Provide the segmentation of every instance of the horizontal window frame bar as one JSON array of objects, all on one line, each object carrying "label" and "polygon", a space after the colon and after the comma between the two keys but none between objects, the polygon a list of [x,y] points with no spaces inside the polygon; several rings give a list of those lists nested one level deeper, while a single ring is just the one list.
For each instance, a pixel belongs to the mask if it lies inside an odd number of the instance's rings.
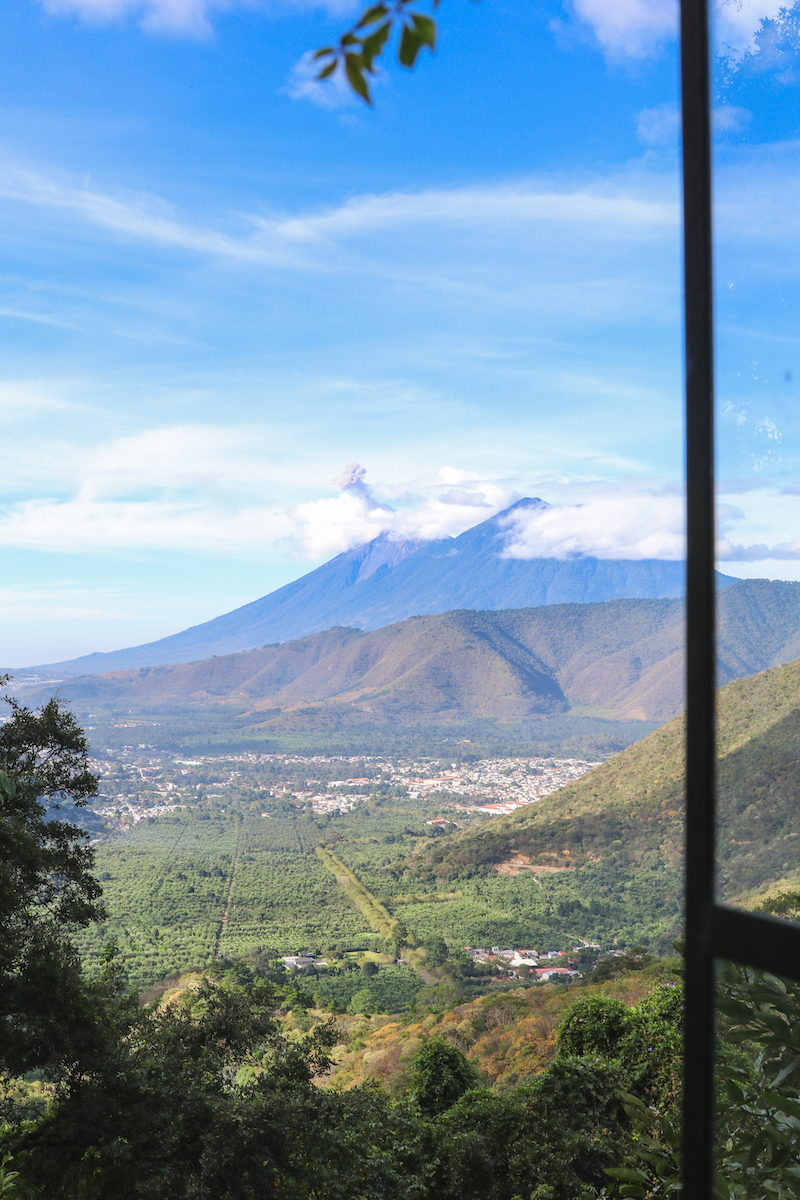
[{"label": "horizontal window frame bar", "polygon": [[706,943],[706,952],[709,958],[725,960],[800,982],[800,924],[762,914],[751,913],[714,903],[708,913]]}]

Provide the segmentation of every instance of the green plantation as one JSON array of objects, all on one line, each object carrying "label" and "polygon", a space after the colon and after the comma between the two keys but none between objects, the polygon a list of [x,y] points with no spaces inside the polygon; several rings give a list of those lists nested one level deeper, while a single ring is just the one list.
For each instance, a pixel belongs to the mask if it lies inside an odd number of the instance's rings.
[{"label": "green plantation", "polygon": [[234,820],[195,821],[167,816],[145,821],[129,833],[98,845],[96,863],[110,920],[99,929],[89,929],[78,936],[78,944],[88,963],[96,961],[107,936],[117,938],[133,982],[143,985],[183,967],[204,965],[212,959],[237,847],[238,827]]},{"label": "green plantation", "polygon": [[438,863],[450,864],[462,844],[473,846],[484,836],[492,837],[494,826],[508,830],[503,819],[480,823],[467,835],[456,832],[427,840],[412,855],[408,840],[387,845],[384,838],[356,839],[337,845],[337,852],[363,882],[421,941],[440,933],[452,948],[496,944],[568,949],[580,938],[620,944],[643,943],[654,949],[667,950],[678,935],[682,886],[679,873],[660,861],[645,874],[623,855],[612,851],[608,858],[573,870],[569,865],[536,871],[514,863],[512,848],[500,863],[466,862],[444,874]]},{"label": "green plantation", "polygon": [[313,853],[320,834],[314,822],[300,818],[247,818],[219,815],[203,821],[189,814],[178,817],[163,816],[141,823],[129,833],[106,841],[97,846],[96,861],[109,917],[105,926],[79,934],[78,945],[88,965],[96,963],[105,940],[116,938],[132,982],[143,988],[177,971],[209,965],[217,954],[241,953],[256,945],[278,955],[292,955],[303,949],[321,950],[337,943],[365,945],[370,929]]},{"label": "green plantation", "polygon": [[[368,1009],[393,1012],[411,1002],[421,982],[415,972],[426,958],[413,949],[442,936],[452,956],[467,946],[495,944],[570,949],[578,938],[664,948],[675,935],[678,882],[662,869],[643,876],[624,862],[604,862],[588,869],[539,874],[525,870],[471,869],[444,881],[427,867],[459,834],[433,834],[425,824],[426,814],[407,801],[360,804],[352,813],[332,819],[301,811],[264,818],[218,809],[145,819],[127,833],[106,838],[96,846],[96,863],[108,914],[108,921],[76,935],[85,964],[93,970],[108,939],[116,939],[132,984],[143,989],[181,971],[207,967],[216,959],[240,957],[256,951],[271,960],[303,952],[325,956],[329,969],[308,976],[310,988],[325,1002],[346,1009],[365,985],[349,973],[356,952],[376,950],[380,976],[369,983]],[[392,967],[392,948],[405,943],[409,967]]]},{"label": "green plantation", "polygon": [[[86,965],[95,968],[107,940],[115,938],[133,985],[144,988],[180,971],[208,966],[216,957],[240,956],[255,949],[272,958],[306,952],[338,955],[365,950],[381,941],[379,930],[362,914],[314,850],[333,830],[366,838],[367,846],[380,845],[385,837],[398,838],[397,851],[403,848],[401,829],[409,825],[408,807],[362,808],[333,822],[286,806],[295,815],[251,816],[219,807],[145,819],[127,833],[107,837],[96,846],[96,869],[102,885],[108,921],[77,934],[77,943]],[[331,976],[326,991],[348,1002],[354,989],[341,983],[335,987]],[[425,843],[422,818],[409,841]]]}]

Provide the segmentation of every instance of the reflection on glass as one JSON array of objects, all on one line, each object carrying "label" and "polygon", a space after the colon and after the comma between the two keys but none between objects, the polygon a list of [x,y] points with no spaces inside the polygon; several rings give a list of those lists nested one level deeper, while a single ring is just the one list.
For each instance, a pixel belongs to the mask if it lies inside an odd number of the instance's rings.
[{"label": "reflection on glass", "polygon": [[717,1119],[717,1196],[739,1200],[773,1197],[791,1200],[800,1196],[800,984],[731,963],[719,963],[717,987],[717,1065],[716,1069]]},{"label": "reflection on glass", "polygon": [[[713,96],[718,516],[718,569],[725,577],[719,596],[718,670],[720,683],[729,685],[719,697],[719,893],[722,900],[755,909],[800,887],[800,534],[800,6],[746,2],[720,4],[714,18]],[[798,916],[789,902],[784,915]]]}]

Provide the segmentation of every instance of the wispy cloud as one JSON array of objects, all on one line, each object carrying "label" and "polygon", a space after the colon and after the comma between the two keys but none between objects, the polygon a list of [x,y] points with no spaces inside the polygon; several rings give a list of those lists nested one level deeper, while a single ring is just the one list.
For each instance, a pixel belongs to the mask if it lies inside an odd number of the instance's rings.
[{"label": "wispy cloud", "polygon": [[361,102],[356,99],[352,89],[341,71],[322,81],[317,78],[321,65],[314,60],[313,53],[309,50],[293,66],[283,90],[293,99],[309,101],[318,107],[329,110],[338,109],[351,109]]},{"label": "wispy cloud", "polygon": [[674,231],[678,223],[678,204],[627,180],[610,181],[596,188],[545,190],[536,181],[507,185],[400,192],[354,197],[335,207],[304,214],[269,217],[258,214],[240,214],[229,221],[239,232],[209,227],[184,218],[164,200],[149,194],[110,194],[7,162],[0,167],[0,198],[61,212],[116,234],[203,255],[265,265],[320,266],[319,253],[365,236],[410,226],[506,232],[517,226],[579,227],[629,242]]},{"label": "wispy cloud", "polygon": [[188,551],[219,554],[235,554],[245,549],[266,550],[295,532],[292,522],[282,513],[261,508],[245,508],[232,512],[227,508],[216,508],[208,504],[163,500],[107,501],[79,497],[63,501],[43,499],[25,501],[9,507],[0,516],[0,543],[9,546],[63,552],[94,552],[106,549],[127,550],[139,549]]},{"label": "wispy cloud", "polygon": [[716,556],[718,561],[744,563],[772,561],[785,561],[800,560],[800,537],[792,541],[770,546],[764,543],[757,543],[745,546],[734,544],[727,539],[721,539],[717,541]]},{"label": "wispy cloud", "polygon": [[[58,413],[63,414],[74,413],[78,406],[54,393],[53,387],[42,383],[0,381],[0,417],[4,423],[21,417],[26,420],[37,419],[44,413]],[[5,479],[8,480],[8,464],[5,470]]]},{"label": "wispy cloud", "polygon": [[141,28],[148,34],[206,40],[214,34],[213,19],[236,8],[280,8],[304,11],[319,7],[335,17],[349,15],[355,8],[354,0],[285,0],[281,3],[268,5],[262,0],[40,0],[46,11],[57,16],[75,16],[88,23],[97,24],[116,23],[131,17],[136,18]]},{"label": "wispy cloud", "polygon": [[213,31],[210,17],[215,9],[221,7],[204,0],[43,0],[43,7],[51,14],[61,16],[76,16],[91,24],[107,24],[123,20],[134,15],[143,29],[150,33],[175,35],[203,40],[209,38]]},{"label": "wispy cloud", "polygon": [[160,198],[142,193],[113,196],[86,186],[76,186],[67,181],[10,163],[0,164],[0,198],[68,214],[85,222],[125,237],[139,239],[162,246],[172,246],[201,254],[243,261],[272,261],[272,257],[254,236],[240,237],[182,220],[172,207]]},{"label": "wispy cloud", "polygon": [[676,103],[663,103],[654,107],[643,110],[637,115],[637,135],[644,144],[650,146],[672,146],[678,143],[680,131],[680,116]]},{"label": "wispy cloud", "polygon": [[[722,562],[746,565],[754,563],[800,561],[800,519],[796,495],[790,487],[779,487],[767,479],[753,480],[755,487],[748,487],[748,480],[736,480],[722,483],[719,489],[717,558]],[[791,577],[798,577],[795,570]]]},{"label": "wispy cloud", "polygon": [[575,225],[612,230],[627,239],[675,229],[679,218],[677,205],[658,195],[636,195],[634,185],[628,180],[630,191],[620,179],[596,188],[553,190],[540,188],[536,182],[482,188],[476,187],[392,193],[354,197],[338,207],[320,213],[276,220],[259,220],[260,228],[277,240],[302,243],[350,237],[371,232],[390,230],[417,223],[473,229],[484,228],[502,229],[519,224],[552,223],[560,226]]},{"label": "wispy cloud", "polygon": [[59,318],[44,314],[3,306],[0,310],[0,317],[52,326],[58,328],[74,330],[76,326],[72,323]]}]

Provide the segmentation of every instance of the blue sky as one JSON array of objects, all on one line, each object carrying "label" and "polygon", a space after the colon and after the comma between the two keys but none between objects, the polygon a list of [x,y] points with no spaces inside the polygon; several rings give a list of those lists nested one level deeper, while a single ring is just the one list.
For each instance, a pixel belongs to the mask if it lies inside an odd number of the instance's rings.
[{"label": "blue sky", "polygon": [[[315,85],[305,55],[344,29],[353,5],[190,0],[18,0],[2,9],[0,37],[0,400],[4,431],[0,663],[21,666],[151,640],[252,600],[383,529],[425,538],[457,533],[525,495],[540,495],[554,507],[516,530],[512,553],[681,557],[682,507],[680,246],[675,9],[667,0],[445,1],[440,10],[440,47],[410,74],[392,63],[377,83],[374,112],[337,87]],[[721,9],[717,95],[720,310],[721,554],[730,573],[800,579],[797,512],[800,466],[792,415],[796,354],[796,205],[798,111],[793,27],[764,23],[779,7],[760,0]]]}]

